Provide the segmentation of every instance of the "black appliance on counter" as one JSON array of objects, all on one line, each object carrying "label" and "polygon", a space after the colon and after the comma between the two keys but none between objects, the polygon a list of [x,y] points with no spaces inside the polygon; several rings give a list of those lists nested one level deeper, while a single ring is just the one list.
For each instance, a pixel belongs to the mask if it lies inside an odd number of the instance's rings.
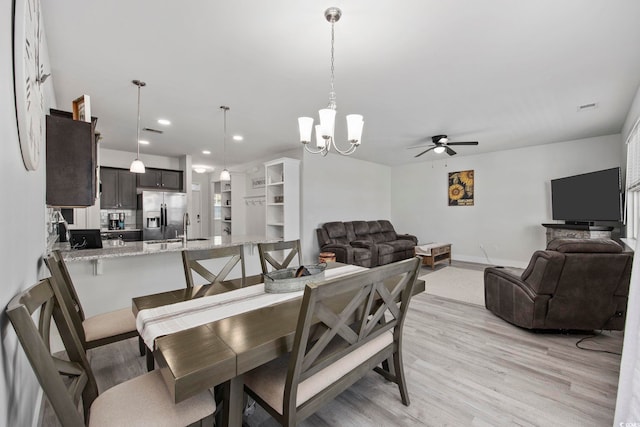
[{"label": "black appliance on counter", "polygon": [[101,234],[99,229],[73,229],[69,230],[70,234],[70,245],[71,249],[92,249],[103,248],[102,243]]}]

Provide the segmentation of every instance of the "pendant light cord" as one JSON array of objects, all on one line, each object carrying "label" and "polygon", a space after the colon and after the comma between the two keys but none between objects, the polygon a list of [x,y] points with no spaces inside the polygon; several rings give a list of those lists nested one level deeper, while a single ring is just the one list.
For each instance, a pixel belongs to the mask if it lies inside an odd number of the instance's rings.
[{"label": "pendant light cord", "polygon": [[224,168],[226,171],[226,150],[227,128],[227,111],[231,108],[227,106],[222,106],[219,108],[223,109],[224,113],[223,132],[223,158]]},{"label": "pendant light cord", "polygon": [[137,107],[138,111],[137,118],[137,155],[136,159],[139,159],[139,155],[140,135],[140,96],[141,86],[142,85],[138,84],[138,96]]}]

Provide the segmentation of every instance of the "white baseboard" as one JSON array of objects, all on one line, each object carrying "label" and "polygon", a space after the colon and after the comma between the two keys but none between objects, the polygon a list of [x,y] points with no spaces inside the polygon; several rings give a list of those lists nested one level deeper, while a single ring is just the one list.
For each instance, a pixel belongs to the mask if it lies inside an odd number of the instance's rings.
[{"label": "white baseboard", "polygon": [[492,259],[488,260],[487,258],[483,257],[460,255],[454,253],[453,260],[460,261],[491,265],[500,266],[522,268],[526,268],[529,262],[524,262],[515,260],[503,259]]}]

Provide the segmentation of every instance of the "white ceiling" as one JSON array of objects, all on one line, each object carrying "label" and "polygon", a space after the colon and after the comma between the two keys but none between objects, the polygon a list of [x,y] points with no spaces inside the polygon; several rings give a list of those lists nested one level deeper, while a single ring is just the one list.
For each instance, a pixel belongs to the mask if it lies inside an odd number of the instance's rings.
[{"label": "white ceiling", "polygon": [[[479,146],[455,147],[460,155],[470,154],[619,133],[640,82],[640,0],[395,0],[304,1],[294,0],[175,1],[141,0],[58,0],[42,2],[54,88],[59,108],[70,111],[72,100],[85,93],[91,96],[92,115],[97,117],[104,148],[135,151],[137,90],[130,80],[139,78],[148,84],[142,91],[142,126],[165,130],[164,135],[143,134],[152,144],[140,147],[143,162],[145,153],[172,156],[192,154],[194,163],[220,167],[223,162],[223,115],[218,106],[229,105],[226,162],[231,167],[299,147],[296,117],[305,115],[317,118],[317,110],[327,105],[329,86],[330,25],[322,15],[328,6],[339,6],[344,14],[336,25],[335,64],[339,126],[349,112],[365,115],[363,142],[354,157],[389,165],[432,160],[446,155],[431,152],[415,160],[416,145],[425,144],[431,135],[448,134],[451,140],[478,140]],[[337,125],[336,138],[346,148],[346,131]],[[594,110],[577,112],[579,104],[598,103]],[[157,118],[171,119],[172,125],[164,128],[156,123]],[[231,142],[231,133],[245,136],[242,143]],[[213,152],[208,157],[200,152],[206,148]]]}]

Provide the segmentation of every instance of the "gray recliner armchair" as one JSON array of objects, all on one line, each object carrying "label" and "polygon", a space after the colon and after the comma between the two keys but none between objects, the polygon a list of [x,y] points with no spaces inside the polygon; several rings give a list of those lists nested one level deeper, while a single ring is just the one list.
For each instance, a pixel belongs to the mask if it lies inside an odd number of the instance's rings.
[{"label": "gray recliner armchair", "polygon": [[591,330],[597,329],[623,330],[624,326],[633,254],[629,252],[623,252],[622,247],[613,240],[605,239],[556,239],[550,242],[546,250],[534,252],[526,270],[491,267],[485,269],[484,278],[486,308],[506,321],[524,328],[537,329]]}]

